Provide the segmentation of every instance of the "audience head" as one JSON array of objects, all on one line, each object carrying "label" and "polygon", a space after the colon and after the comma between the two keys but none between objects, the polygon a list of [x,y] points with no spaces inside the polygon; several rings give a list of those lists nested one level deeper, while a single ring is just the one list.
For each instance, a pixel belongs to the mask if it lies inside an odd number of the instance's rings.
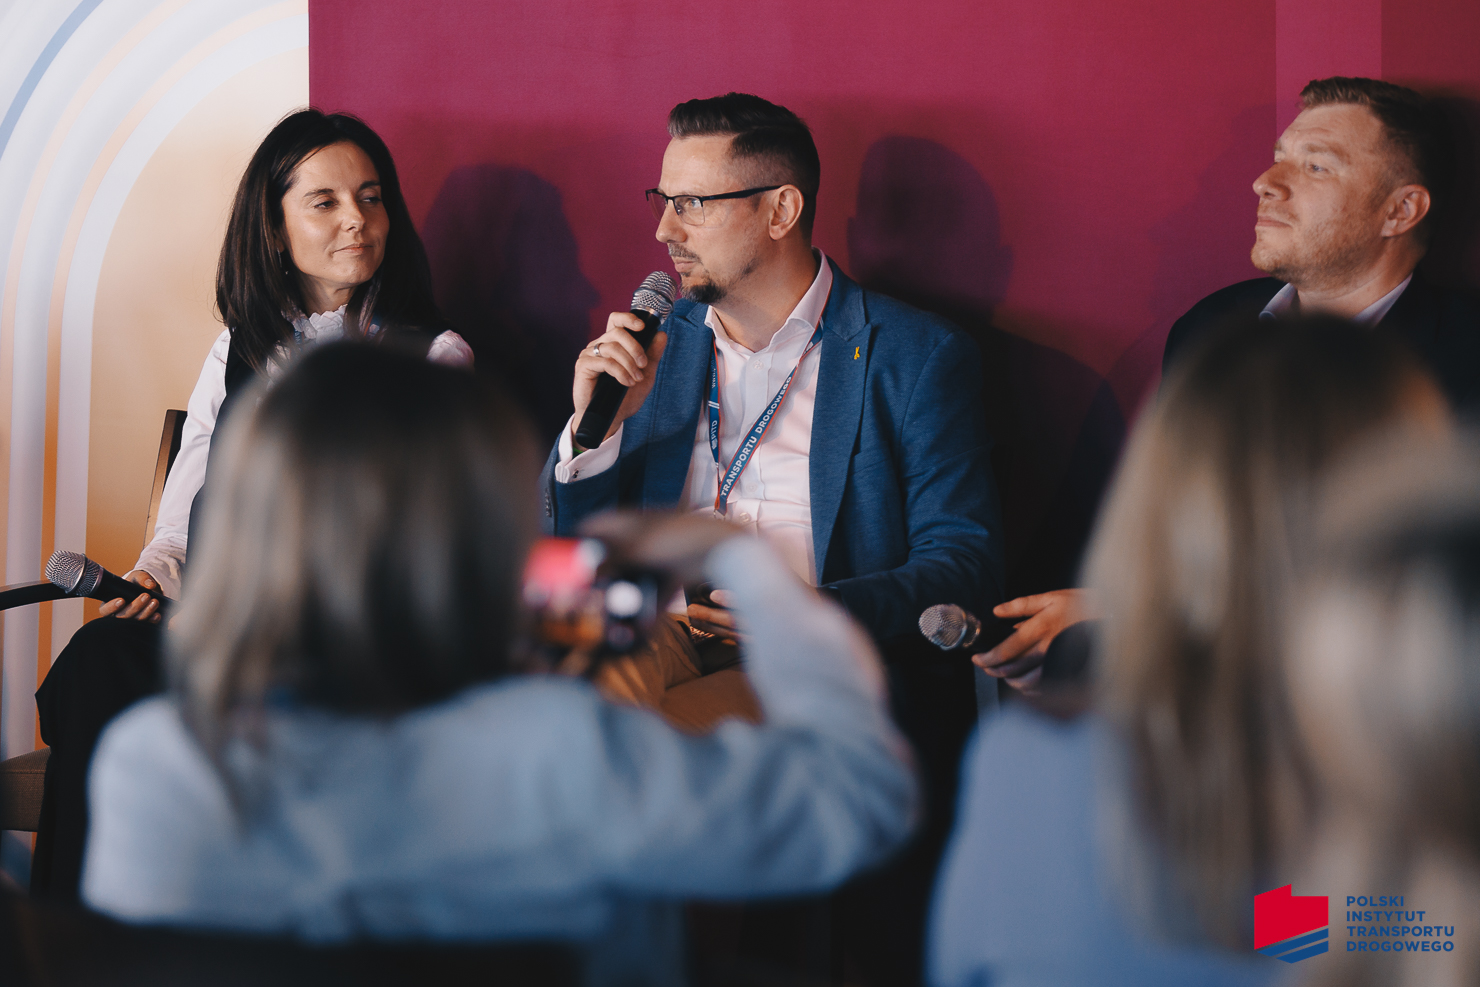
[{"label": "audience head", "polygon": [[[752,94],[730,93],[719,97],[689,100],[672,108],[667,126],[672,140],[664,156],[659,188],[648,193],[660,220],[656,238],[665,243],[677,263],[685,295],[708,305],[720,301],[764,266],[768,253],[777,249],[809,249],[820,176],[820,160],[809,128],[795,113]],[[743,198],[717,199],[701,203],[687,197],[711,196],[752,189],[767,189]],[[686,196],[671,205],[653,191],[669,196]]]},{"label": "audience head", "polygon": [[389,715],[443,699],[474,683],[497,678],[513,670],[520,577],[534,518],[530,479],[537,470],[526,425],[514,406],[476,376],[377,347],[345,343],[317,348],[295,364],[254,408],[228,426],[200,536],[204,545],[168,641],[170,676],[192,730],[214,753],[274,695],[346,713]]},{"label": "audience head", "polygon": [[[1445,926],[1480,911],[1480,686],[1480,448],[1470,441],[1378,445],[1361,451],[1333,481],[1323,516],[1321,552],[1293,611],[1286,669],[1296,716],[1318,781],[1321,811],[1314,830],[1311,878],[1333,888],[1383,887]],[[1426,957],[1419,969],[1393,970],[1409,961],[1362,955],[1361,962],[1323,971],[1322,983],[1474,983],[1480,974],[1480,954],[1462,926],[1451,953]]]},{"label": "audience head", "polygon": [[1303,290],[1331,290],[1352,283],[1380,262],[1385,252],[1392,252],[1411,269],[1423,254],[1428,235],[1427,217],[1443,197],[1451,166],[1442,122],[1429,101],[1411,89],[1372,79],[1335,77],[1310,82],[1301,93],[1303,110],[1275,143],[1275,163],[1253,183],[1259,202],[1256,242],[1250,255],[1256,267]]},{"label": "audience head", "polygon": [[1418,838],[1480,857],[1480,735],[1480,450],[1468,443],[1438,443],[1402,450],[1380,447],[1358,458],[1334,485],[1328,507],[1320,562],[1295,613],[1288,671],[1304,731],[1327,793],[1338,803],[1371,817],[1388,819]]},{"label": "audience head", "polygon": [[318,311],[338,300],[349,304],[348,332],[356,334],[371,317],[406,327],[431,327],[440,322],[432,295],[430,274],[423,246],[410,219],[390,152],[376,133],[354,116],[305,109],[287,116],[275,126],[255,152],[239,184],[228,221],[216,279],[217,306],[244,358],[259,371],[278,344],[293,335],[289,315]]},{"label": "audience head", "polygon": [[[1090,548],[1086,574],[1106,610],[1097,687],[1101,709],[1126,742],[1135,785],[1130,833],[1145,833],[1142,859],[1127,858],[1134,892],[1170,884],[1172,900],[1137,902],[1169,930],[1244,947],[1248,904],[1256,873],[1276,855],[1287,808],[1300,805],[1306,786],[1278,673],[1278,647],[1294,575],[1309,552],[1313,493],[1333,458],[1361,438],[1395,427],[1443,429],[1447,413],[1440,393],[1400,342],[1328,317],[1274,322],[1242,319],[1214,336],[1181,364],[1135,429]],[[1138,880],[1160,867],[1172,876],[1170,883]]]}]

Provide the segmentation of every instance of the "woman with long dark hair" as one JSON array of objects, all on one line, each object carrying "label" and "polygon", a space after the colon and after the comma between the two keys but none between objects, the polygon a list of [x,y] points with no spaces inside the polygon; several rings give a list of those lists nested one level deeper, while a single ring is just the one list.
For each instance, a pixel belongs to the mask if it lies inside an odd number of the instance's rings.
[{"label": "woman with long dark hair", "polygon": [[[407,210],[390,151],[374,131],[354,116],[304,109],[280,120],[254,153],[235,194],[216,275],[216,303],[226,328],[211,348],[189,402],[179,451],[164,490],[154,535],[127,578],[143,587],[178,598],[192,519],[206,485],[213,435],[245,387],[257,378],[274,378],[298,352],[330,339],[362,340],[418,353],[435,362],[471,366],[472,350],[442,320],[433,299],[425,252]],[[115,713],[161,687],[159,617],[156,600],[143,592],[136,599],[105,602],[98,619],[83,626],[59,656],[37,694],[41,737],[51,748],[31,882],[32,894],[60,901],[75,901],[87,821],[84,782],[97,735]]]}]

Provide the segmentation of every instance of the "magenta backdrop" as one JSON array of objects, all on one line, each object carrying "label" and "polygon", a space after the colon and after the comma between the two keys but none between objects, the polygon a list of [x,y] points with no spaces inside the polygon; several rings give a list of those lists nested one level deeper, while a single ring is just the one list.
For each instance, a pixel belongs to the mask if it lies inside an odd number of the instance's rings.
[{"label": "magenta backdrop", "polygon": [[815,242],[857,279],[947,313],[974,330],[999,368],[994,421],[1004,443],[1010,563],[1043,553],[1064,555],[1044,571],[1013,579],[1018,590],[1063,578],[1132,411],[1155,376],[1169,324],[1206,292],[1256,274],[1248,262],[1256,178],[1300,85],[1315,74],[1383,72],[1403,81],[1443,84],[1463,96],[1480,92],[1480,12],[1472,0],[1409,0],[1401,14],[1379,0],[937,0],[933,2],[691,4],[674,2],[410,3],[387,0],[310,0],[311,93],[316,106],[359,113],[388,140],[431,256],[443,306],[475,339],[480,363],[506,369],[547,427],[568,408],[569,366],[576,350],[647,272],[668,266],[640,191],[657,183],[667,110],[679,100],[737,90],[755,92],[798,111],[814,128],[824,166]]}]

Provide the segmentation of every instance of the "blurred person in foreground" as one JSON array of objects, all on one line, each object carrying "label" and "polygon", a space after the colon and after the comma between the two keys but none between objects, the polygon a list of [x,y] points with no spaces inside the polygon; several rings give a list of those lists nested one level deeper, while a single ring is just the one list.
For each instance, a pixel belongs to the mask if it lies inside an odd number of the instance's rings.
[{"label": "blurred person in foreground", "polygon": [[[1309,866],[1296,876],[1295,893],[1329,895],[1332,909],[1331,956],[1301,966],[1310,985],[1430,987],[1480,983],[1480,661],[1480,450],[1471,436],[1465,441],[1398,450],[1381,446],[1355,458],[1331,486],[1320,564],[1294,607],[1288,669],[1296,719],[1308,744],[1318,783],[1320,813],[1310,836]],[[1375,893],[1402,896],[1401,907],[1372,912],[1345,899]],[[1353,907],[1367,920],[1349,920]]]},{"label": "blurred person in foreground", "polygon": [[[389,346],[452,366],[472,366],[472,350],[441,318],[433,301],[427,260],[403,198],[390,152],[375,132],[355,117],[306,109],[288,115],[262,140],[241,178],[230,214],[216,274],[216,304],[225,327],[210,349],[189,401],[179,449],[164,488],[155,531],[126,580],[179,599],[192,523],[204,499],[215,431],[254,380],[275,378],[297,354],[330,340],[349,339]],[[130,600],[112,599],[75,634],[53,664],[36,695],[41,737],[50,747],[31,884],[32,895],[60,902],[75,902],[87,825],[85,780],[98,735],[110,719],[128,705],[163,688],[158,602],[147,593]]]},{"label": "blurred person in foreground", "polygon": [[701,738],[680,733],[652,711],[608,704],[585,679],[554,674],[521,645],[520,575],[536,516],[529,481],[537,467],[521,417],[475,377],[370,347],[338,345],[308,355],[228,434],[220,492],[204,509],[204,554],[167,640],[170,691],[122,714],[101,738],[89,789],[93,816],[82,887],[86,904],[123,921],[294,935],[317,942],[357,938],[550,939],[592,943],[592,980],[668,985],[682,980],[680,898],[729,899],[823,891],[887,853],[909,833],[916,790],[906,746],[890,722],[878,659],[866,635],[835,605],[804,589],[767,545],[709,518],[606,519],[604,530],[636,560],[682,579],[708,578],[731,593],[765,723],[727,722]]},{"label": "blurred person in foreground", "polygon": [[[1310,82],[1301,92],[1302,111],[1274,144],[1274,162],[1252,185],[1258,201],[1251,262],[1268,276],[1225,287],[1200,301],[1173,325],[1164,347],[1164,375],[1203,338],[1232,316],[1247,315],[1276,321],[1299,314],[1327,313],[1400,338],[1413,347],[1454,407],[1463,414],[1480,407],[1480,304],[1472,295],[1430,282],[1419,268],[1438,222],[1445,220],[1455,178],[1452,143],[1434,103],[1411,89],[1375,79],[1335,77]],[[1096,598],[1079,590],[1062,590],[1003,602],[993,613],[1020,622],[1014,634],[975,660],[990,672],[1020,687],[1032,688],[1047,648],[1059,632],[1100,612]]]},{"label": "blurred person in foreground", "polygon": [[1279,644],[1293,579],[1308,557],[1313,491],[1335,457],[1358,440],[1397,428],[1430,434],[1447,429],[1448,409],[1436,385],[1401,343],[1387,336],[1356,333],[1340,319],[1314,318],[1271,324],[1254,319],[1233,323],[1181,363],[1135,429],[1090,549],[1086,577],[1106,608],[1090,714],[1059,719],[1015,704],[983,727],[964,763],[962,804],[934,904],[929,979],[935,985],[1258,984],[1272,980],[1284,964],[1252,954],[1252,896],[1282,871],[1288,835],[1304,813],[1310,785],[1279,674]]}]

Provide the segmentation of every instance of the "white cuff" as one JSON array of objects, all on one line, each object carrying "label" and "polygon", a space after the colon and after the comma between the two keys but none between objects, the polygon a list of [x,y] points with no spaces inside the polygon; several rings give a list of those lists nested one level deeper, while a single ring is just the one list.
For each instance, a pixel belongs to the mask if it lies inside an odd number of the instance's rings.
[{"label": "white cuff", "polygon": [[612,467],[618,460],[624,425],[619,425],[615,433],[602,442],[600,446],[575,454],[572,436],[575,420],[573,416],[561,433],[558,445],[558,461],[553,472],[557,482],[566,483],[598,474]]}]

